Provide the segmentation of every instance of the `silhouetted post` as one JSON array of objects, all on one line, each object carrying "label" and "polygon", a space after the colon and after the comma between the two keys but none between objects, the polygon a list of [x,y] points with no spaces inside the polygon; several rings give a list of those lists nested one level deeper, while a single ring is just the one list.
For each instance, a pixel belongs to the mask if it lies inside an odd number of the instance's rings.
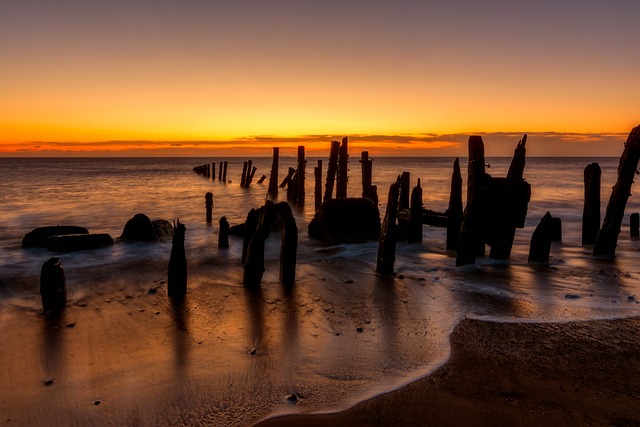
[{"label": "silhouetted post", "polygon": [[584,174],[584,203],[582,221],[582,245],[590,245],[595,244],[600,227],[600,206],[601,184],[601,169],[598,163],[591,163],[585,167]]},{"label": "silhouetted post", "polygon": [[401,182],[399,198],[399,203],[401,208],[405,209],[409,209],[410,205],[410,172],[402,172],[401,178]]},{"label": "silhouetted post", "polygon": [[640,237],[640,214],[638,213],[632,213],[630,216],[630,238],[634,238],[635,239]]},{"label": "silhouetted post", "polygon": [[550,231],[551,241],[554,242],[562,242],[562,222],[561,218],[553,217],[551,218],[550,227]]},{"label": "silhouetted post", "polygon": [[447,212],[448,221],[447,225],[446,244],[446,250],[457,250],[459,235],[463,217],[462,188],[462,178],[458,158],[456,158],[454,162],[451,182],[450,197]]},{"label": "silhouetted post", "polygon": [[173,229],[172,247],[168,267],[168,295],[171,297],[183,297],[187,291],[187,266],[184,241],[185,237],[186,227],[178,220]]},{"label": "silhouetted post", "polygon": [[318,160],[317,165],[314,169],[314,175],[315,181],[314,194],[315,208],[316,212],[319,209],[322,202],[322,160]]},{"label": "silhouetted post", "polygon": [[516,227],[524,227],[524,222],[518,223],[526,217],[526,209],[524,213],[519,211],[523,206],[526,208],[527,205],[522,203],[524,197],[529,198],[529,187],[522,187],[523,176],[526,160],[526,146],[527,136],[526,133],[518,143],[505,181],[505,185],[504,189],[505,193],[503,197],[504,203],[503,207],[498,211],[497,216],[494,220],[495,224],[492,235],[487,238],[491,243],[490,257],[496,259],[509,259],[512,250]]},{"label": "silhouetted post", "polygon": [[394,271],[395,257],[395,252],[397,240],[397,233],[396,222],[400,184],[402,182],[399,175],[396,182],[390,186],[386,211],[381,231],[377,255],[377,259],[376,272],[381,275],[393,275]]},{"label": "silhouetted post", "polygon": [[212,209],[214,205],[213,202],[213,195],[211,192],[207,192],[205,196],[206,214],[206,222],[209,223],[212,221]]},{"label": "silhouetted post", "polygon": [[269,179],[269,184],[268,193],[272,195],[278,194],[278,187],[277,180],[278,182],[279,162],[279,147],[273,147],[273,153],[272,166]]},{"label": "silhouetted post", "polygon": [[223,162],[222,161],[220,162],[219,163],[218,180],[221,181],[222,179],[223,166]]},{"label": "silhouetted post", "polygon": [[377,191],[377,185],[371,185],[368,198],[369,197],[372,200],[375,206],[378,207],[379,203],[379,199]]},{"label": "silhouetted post", "polygon": [[269,234],[274,205],[272,201],[267,201],[263,207],[259,211],[259,217],[255,231],[250,239],[246,256],[246,260],[244,265],[243,284],[249,288],[259,288],[263,274],[265,270],[264,263],[264,258],[265,242]]},{"label": "silhouetted post", "polygon": [[297,204],[297,193],[298,189],[297,185],[298,179],[298,174],[296,169],[290,168],[294,172],[287,186],[287,197],[289,201],[293,204]]},{"label": "silhouetted post", "polygon": [[422,220],[423,198],[423,192],[420,183],[420,178],[417,181],[417,186],[413,188],[411,195],[410,220],[408,234],[408,243],[418,243],[422,242]]},{"label": "silhouetted post", "polygon": [[370,195],[370,188],[372,184],[372,159],[369,159],[368,155],[368,151],[364,151],[361,153],[361,157],[362,183],[362,197],[367,199]]},{"label": "silhouetted post", "polygon": [[291,167],[289,167],[287,176],[285,177],[279,187],[282,188],[283,188],[288,185],[292,178],[295,173],[295,169]]},{"label": "silhouetted post", "polygon": [[298,154],[297,177],[297,191],[296,198],[298,206],[304,206],[305,200],[305,175],[306,173],[305,168],[306,164],[305,155],[305,146],[298,146]]},{"label": "silhouetted post", "polygon": [[607,207],[604,221],[601,229],[598,234],[593,253],[596,255],[614,255],[627,201],[631,193],[631,189],[640,157],[640,126],[636,126],[629,134],[618,168],[618,179],[612,191]]},{"label": "silhouetted post", "polygon": [[[247,176],[245,182],[245,186],[248,188],[252,182],[254,177],[257,170],[257,167],[253,166],[252,168],[252,161],[249,161],[247,173]],[[249,172],[250,169],[250,174]]]},{"label": "silhouetted post", "polygon": [[298,229],[293,215],[289,208],[288,212],[284,212],[284,227],[281,244],[280,265],[280,281],[286,286],[290,286],[294,285],[295,281],[298,235]]},{"label": "silhouetted post", "polygon": [[541,220],[532,235],[528,260],[529,263],[548,263],[552,239],[552,217],[548,211]]},{"label": "silhouetted post", "polygon": [[257,180],[257,184],[262,184],[267,177],[266,175],[262,175],[258,181]]},{"label": "silhouetted post", "polygon": [[245,264],[246,260],[246,257],[250,241],[254,234],[256,230],[258,222],[259,216],[259,211],[252,208],[249,212],[246,219],[245,224],[245,229],[243,239],[243,246],[242,250],[241,259],[242,264]]},{"label": "silhouetted post", "polygon": [[219,221],[219,231],[218,248],[223,249],[229,248],[229,232],[230,226],[225,216],[222,216]]},{"label": "silhouetted post", "polygon": [[248,166],[248,162],[246,161],[245,160],[243,164],[243,168],[242,175],[240,185],[241,187],[245,187],[245,183],[247,172]]},{"label": "silhouetted post", "polygon": [[211,176],[212,180],[215,180],[216,176],[216,169],[215,171],[216,163],[214,162],[212,163],[211,164]]},{"label": "silhouetted post", "polygon": [[332,197],[337,168],[339,151],[340,151],[340,141],[332,141],[331,145],[329,161],[327,170],[327,174],[325,188],[325,192],[323,200],[324,201],[330,200]]},{"label": "silhouetted post", "polygon": [[224,161],[224,165],[223,180],[226,184],[227,180],[227,173],[228,161]]},{"label": "silhouetted post", "polygon": [[347,198],[348,172],[348,137],[344,137],[342,140],[342,143],[339,150],[338,170],[337,185],[336,194],[336,198],[340,199],[343,198]]},{"label": "silhouetted post", "polygon": [[468,145],[469,155],[467,193],[467,203],[463,215],[463,220],[459,237],[456,262],[456,266],[460,266],[468,264],[474,264],[476,257],[484,252],[484,242],[481,235],[481,219],[484,208],[483,203],[485,198],[483,187],[486,181],[485,172],[484,143],[481,136],[473,135],[469,137]]},{"label": "silhouetted post", "polygon": [[57,312],[64,310],[67,298],[66,280],[63,268],[58,258],[52,257],[43,264],[40,277],[40,293],[42,301],[42,306],[44,311]]}]

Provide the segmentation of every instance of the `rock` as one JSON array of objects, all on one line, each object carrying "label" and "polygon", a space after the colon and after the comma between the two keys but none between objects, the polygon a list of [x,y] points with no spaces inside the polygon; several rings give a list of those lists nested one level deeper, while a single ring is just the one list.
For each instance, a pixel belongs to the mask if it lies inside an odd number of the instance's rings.
[{"label": "rock", "polygon": [[361,327],[359,327],[355,330],[359,333],[361,333],[365,330]]},{"label": "rock", "polygon": [[286,397],[289,402],[297,402],[298,400],[298,396],[294,393]]},{"label": "rock", "polygon": [[119,240],[131,241],[152,242],[160,241],[165,237],[173,236],[173,227],[168,221],[160,219],[151,221],[145,214],[139,213],[127,221]]},{"label": "rock", "polygon": [[369,198],[348,198],[344,199],[329,199],[321,205],[308,227],[309,236],[329,244],[348,243],[361,243],[371,240],[378,240],[381,228],[380,215],[377,207]]},{"label": "rock", "polygon": [[103,233],[95,233],[93,234],[72,234],[55,236],[49,237],[47,246],[51,251],[67,252],[84,250],[95,249],[114,245],[114,240],[109,234]]},{"label": "rock", "polygon": [[22,241],[22,248],[31,247],[48,247],[50,238],[54,236],[67,235],[76,235],[89,234],[89,230],[85,227],[71,226],[56,226],[38,227],[25,235]]}]

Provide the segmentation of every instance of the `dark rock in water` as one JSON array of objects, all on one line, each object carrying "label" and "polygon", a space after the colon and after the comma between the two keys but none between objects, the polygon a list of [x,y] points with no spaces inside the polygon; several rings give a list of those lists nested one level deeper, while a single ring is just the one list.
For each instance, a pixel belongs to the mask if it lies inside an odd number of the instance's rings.
[{"label": "dark rock in water", "polygon": [[360,243],[372,240],[378,240],[381,228],[380,215],[377,207],[369,198],[347,198],[345,199],[331,199],[324,202],[320,207],[308,227],[309,236],[329,244],[348,243]]},{"label": "dark rock in water", "polygon": [[66,252],[95,249],[114,245],[114,239],[108,234],[95,234],[74,234],[55,236],[49,238],[47,247],[52,251]]},{"label": "dark rock in water", "polygon": [[87,228],[75,226],[56,226],[38,227],[25,235],[22,241],[22,248],[31,247],[48,247],[49,243],[49,238],[53,236],[68,235],[72,234],[76,235],[81,234],[89,234],[89,230]]},{"label": "dark rock in water", "polygon": [[168,221],[159,219],[160,220],[151,220],[144,214],[138,213],[127,222],[120,237],[120,240],[132,241],[151,242],[159,241],[166,237],[173,235],[173,227]]}]

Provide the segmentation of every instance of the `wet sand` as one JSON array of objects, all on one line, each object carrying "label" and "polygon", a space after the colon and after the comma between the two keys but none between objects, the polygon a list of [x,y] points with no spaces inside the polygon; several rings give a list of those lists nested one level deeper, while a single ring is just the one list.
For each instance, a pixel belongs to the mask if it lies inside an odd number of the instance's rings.
[{"label": "wet sand", "polygon": [[259,426],[314,426],[337,425],[362,426],[459,426],[558,426],[593,425],[640,426],[640,317],[627,319],[605,320],[565,323],[498,323],[468,319],[462,321],[451,336],[452,354],[449,361],[431,375],[400,389],[363,402],[348,410],[336,414],[294,415],[262,421]]}]

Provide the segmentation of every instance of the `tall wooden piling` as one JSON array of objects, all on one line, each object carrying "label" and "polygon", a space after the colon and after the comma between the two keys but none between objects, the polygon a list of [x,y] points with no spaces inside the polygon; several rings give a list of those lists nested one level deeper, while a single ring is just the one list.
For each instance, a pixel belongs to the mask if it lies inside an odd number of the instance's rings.
[{"label": "tall wooden piling", "polygon": [[269,180],[269,184],[268,193],[272,195],[278,195],[278,185],[277,180],[278,182],[279,162],[279,147],[273,147],[273,154],[272,165]]},{"label": "tall wooden piling", "polygon": [[295,282],[296,274],[297,244],[298,242],[298,230],[295,219],[290,209],[284,213],[284,228],[281,242],[280,265],[280,281],[286,286],[293,286]]},{"label": "tall wooden piling", "polygon": [[601,169],[598,163],[591,163],[584,168],[584,202],[582,220],[582,245],[590,245],[595,244],[600,227],[600,218],[601,214],[600,210],[601,200]]},{"label": "tall wooden piling", "polygon": [[410,218],[407,236],[408,240],[408,243],[422,243],[422,221],[423,199],[423,192],[419,178],[417,181],[417,186],[413,188],[411,195]]},{"label": "tall wooden piling", "polygon": [[170,297],[177,298],[183,297],[187,291],[187,266],[184,241],[185,237],[186,227],[178,220],[173,229],[172,247],[168,267],[168,294]]},{"label": "tall wooden piling", "polygon": [[205,196],[206,214],[206,222],[209,223],[212,221],[212,209],[214,205],[213,202],[213,195],[211,192],[207,192]]},{"label": "tall wooden piling", "polygon": [[532,235],[528,260],[529,263],[548,263],[552,239],[552,219],[551,215],[548,211],[541,220]]},{"label": "tall wooden piling", "polygon": [[338,169],[337,183],[336,194],[336,198],[347,198],[348,174],[348,137],[344,137],[340,146],[339,152]]},{"label": "tall wooden piling", "polygon": [[271,217],[273,214],[273,202],[267,201],[263,207],[259,211],[257,224],[254,232],[249,241],[243,273],[243,285],[252,289],[259,288],[263,274],[265,270],[264,263],[264,258],[265,242],[269,234],[269,230],[271,225]]},{"label": "tall wooden piling", "polygon": [[230,226],[228,221],[225,216],[222,216],[219,221],[219,231],[218,244],[218,248],[223,249],[229,248],[229,232]]},{"label": "tall wooden piling", "polygon": [[245,183],[247,174],[248,166],[248,161],[244,161],[243,164],[243,168],[240,185],[241,187],[245,187]]},{"label": "tall wooden piling", "polygon": [[223,161],[219,162],[218,179],[220,181],[222,180],[223,166]]},{"label": "tall wooden piling", "polygon": [[399,204],[401,208],[406,209],[410,209],[410,172],[402,172],[399,199]]},{"label": "tall wooden piling", "polygon": [[305,146],[298,146],[298,151],[297,174],[297,189],[296,200],[298,206],[304,206],[305,200],[305,168],[306,164],[305,155]]},{"label": "tall wooden piling", "polygon": [[370,190],[372,183],[372,164],[373,160],[368,157],[368,151],[361,152],[361,157],[360,161],[361,165],[362,183],[362,197],[366,198],[370,197]]},{"label": "tall wooden piling", "polygon": [[248,165],[247,176],[245,182],[245,187],[249,187],[252,182],[258,167],[252,166],[252,162],[251,159],[248,163]]},{"label": "tall wooden piling", "polygon": [[61,264],[59,258],[53,257],[44,263],[41,269],[40,282],[40,292],[43,310],[49,312],[59,312],[65,309],[67,299],[66,278]]},{"label": "tall wooden piling", "polygon": [[397,241],[397,228],[396,223],[400,185],[401,180],[399,175],[396,182],[392,184],[389,189],[388,199],[386,211],[380,235],[377,256],[376,272],[381,275],[393,275],[394,271],[395,257],[395,253]]},{"label": "tall wooden piling", "polygon": [[598,234],[593,253],[595,255],[602,255],[613,256],[617,245],[617,241],[620,231],[625,209],[628,199],[631,194],[631,189],[640,158],[640,126],[636,126],[629,134],[618,168],[618,176],[617,181],[612,191],[607,207],[604,221],[601,229]]},{"label": "tall wooden piling", "polygon": [[447,212],[448,222],[447,222],[446,245],[446,250],[457,250],[459,235],[463,217],[462,186],[462,181],[461,172],[459,164],[459,158],[456,158],[453,165],[450,193],[450,197]]},{"label": "tall wooden piling", "polygon": [[331,199],[333,195],[333,191],[337,170],[338,161],[338,157],[340,149],[340,141],[332,141],[331,146],[325,187],[325,192],[323,202]]},{"label": "tall wooden piling", "polygon": [[318,160],[317,165],[314,169],[315,186],[314,187],[314,206],[316,211],[319,209],[322,202],[322,160]]},{"label": "tall wooden piling", "polygon": [[227,173],[228,161],[224,161],[224,165],[223,180],[226,184],[227,181]]},{"label": "tall wooden piling", "polygon": [[214,162],[212,163],[211,164],[211,179],[214,180],[216,179],[216,163]]},{"label": "tall wooden piling", "polygon": [[252,208],[249,212],[246,219],[245,224],[245,229],[243,239],[243,244],[241,256],[241,261],[244,265],[246,261],[247,252],[249,247],[250,241],[254,234],[256,230],[258,224],[259,216],[260,215],[258,210]]}]

